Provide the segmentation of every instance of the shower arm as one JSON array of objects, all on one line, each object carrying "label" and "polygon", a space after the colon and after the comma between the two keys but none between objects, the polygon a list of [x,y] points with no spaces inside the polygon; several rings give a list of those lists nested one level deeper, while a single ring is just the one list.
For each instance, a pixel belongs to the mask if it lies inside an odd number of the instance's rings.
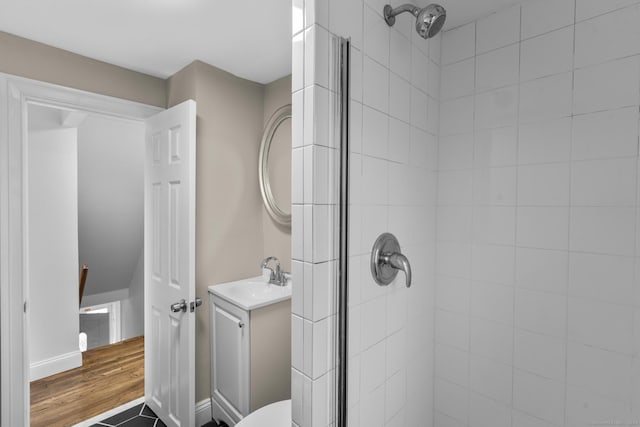
[{"label": "shower arm", "polygon": [[393,26],[395,23],[395,16],[405,12],[409,12],[416,17],[417,17],[421,9],[415,5],[409,4],[404,4],[394,8],[390,5],[385,5],[383,11],[384,16],[385,20],[389,26]]}]

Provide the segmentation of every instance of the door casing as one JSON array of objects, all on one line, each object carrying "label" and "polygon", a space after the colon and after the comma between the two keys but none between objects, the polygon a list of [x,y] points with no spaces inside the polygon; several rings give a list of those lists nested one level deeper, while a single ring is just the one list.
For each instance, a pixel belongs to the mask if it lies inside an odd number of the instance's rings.
[{"label": "door casing", "polygon": [[29,425],[29,376],[27,323],[28,297],[28,263],[27,254],[28,231],[26,227],[27,199],[26,194],[26,169],[27,107],[29,103],[86,111],[143,123],[145,119],[163,110],[162,108],[37,81],[0,73],[0,379],[0,425],[15,426]]}]

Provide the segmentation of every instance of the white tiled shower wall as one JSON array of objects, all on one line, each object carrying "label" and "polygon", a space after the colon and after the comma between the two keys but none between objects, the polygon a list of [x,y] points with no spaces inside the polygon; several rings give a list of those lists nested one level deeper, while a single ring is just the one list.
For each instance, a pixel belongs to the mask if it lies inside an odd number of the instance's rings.
[{"label": "white tiled shower wall", "polygon": [[[382,17],[384,2],[371,0],[293,0],[293,199],[292,250],[294,275],[292,384],[294,426],[325,426],[332,422],[330,407],[332,380],[331,341],[333,276],[335,255],[332,244],[335,195],[330,191],[332,178],[337,177],[335,166],[335,144],[331,140],[333,98],[330,88],[334,70],[331,57],[333,35],[350,36],[352,41],[351,94],[351,158],[350,259],[349,426],[430,426],[433,419],[433,389],[436,192],[440,37],[427,42],[415,35],[410,16],[399,16],[395,28],[388,28]],[[386,231],[394,233],[412,263],[414,278],[412,288],[406,289],[402,272],[395,283],[386,288],[377,286],[369,273],[369,252],[377,236]]]},{"label": "white tiled shower wall", "polygon": [[442,42],[438,204],[435,375],[435,426],[535,427],[605,425],[637,425],[640,421],[640,248],[638,196],[638,136],[640,93],[640,3],[636,0],[543,0],[526,2],[445,33]]}]

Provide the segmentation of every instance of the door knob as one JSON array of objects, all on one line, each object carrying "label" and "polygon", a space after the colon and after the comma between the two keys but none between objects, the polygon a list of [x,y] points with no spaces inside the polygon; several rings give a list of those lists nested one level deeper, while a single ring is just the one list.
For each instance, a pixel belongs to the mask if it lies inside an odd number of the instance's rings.
[{"label": "door knob", "polygon": [[406,276],[406,287],[410,287],[412,280],[412,274],[409,261],[406,256],[401,253],[399,244],[395,236],[390,233],[382,233],[376,240],[372,248],[371,261],[371,269],[372,275],[377,284],[381,286],[387,286],[396,278],[399,269],[404,271]]},{"label": "door knob", "polygon": [[176,313],[182,311],[182,312],[186,312],[187,308],[187,304],[185,300],[186,299],[181,299],[179,302],[171,304],[170,308],[172,312]]}]

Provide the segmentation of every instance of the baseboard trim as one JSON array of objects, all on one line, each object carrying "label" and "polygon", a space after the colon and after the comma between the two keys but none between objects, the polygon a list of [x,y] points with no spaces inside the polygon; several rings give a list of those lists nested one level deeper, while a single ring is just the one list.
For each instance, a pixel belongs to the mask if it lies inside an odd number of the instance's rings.
[{"label": "baseboard trim", "polygon": [[78,350],[60,355],[51,358],[36,362],[30,363],[30,381],[32,381],[47,377],[64,371],[82,366],[82,353]]},{"label": "baseboard trim", "polygon": [[212,420],[212,416],[211,399],[208,398],[196,403],[195,408],[195,413],[196,427],[199,427],[211,421]]}]

